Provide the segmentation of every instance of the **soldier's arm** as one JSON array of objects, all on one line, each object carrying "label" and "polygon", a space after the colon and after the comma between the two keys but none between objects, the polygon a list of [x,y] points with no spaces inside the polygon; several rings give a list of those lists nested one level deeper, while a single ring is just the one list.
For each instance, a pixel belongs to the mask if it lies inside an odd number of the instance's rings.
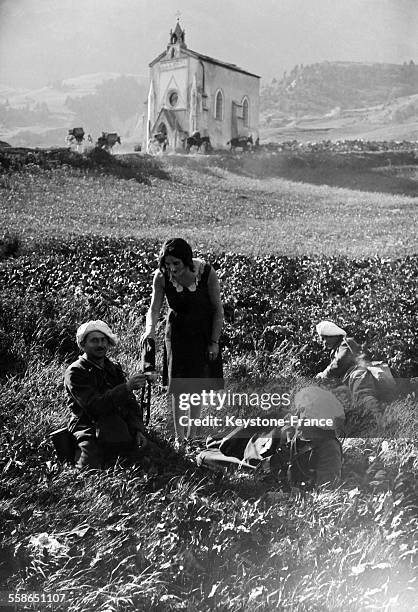
[{"label": "soldier's arm", "polygon": [[351,369],[355,364],[355,355],[350,347],[344,342],[338,349],[334,357],[328,366],[319,376],[322,379],[339,378],[343,378],[349,369]]}]

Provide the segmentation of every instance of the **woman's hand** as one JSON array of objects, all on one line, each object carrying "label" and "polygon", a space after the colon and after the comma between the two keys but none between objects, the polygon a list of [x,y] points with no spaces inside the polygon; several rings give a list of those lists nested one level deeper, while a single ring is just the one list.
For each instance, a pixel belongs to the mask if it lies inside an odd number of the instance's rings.
[{"label": "woman's hand", "polygon": [[215,361],[219,353],[219,344],[217,343],[212,343],[214,342],[208,344],[208,355],[209,361]]}]

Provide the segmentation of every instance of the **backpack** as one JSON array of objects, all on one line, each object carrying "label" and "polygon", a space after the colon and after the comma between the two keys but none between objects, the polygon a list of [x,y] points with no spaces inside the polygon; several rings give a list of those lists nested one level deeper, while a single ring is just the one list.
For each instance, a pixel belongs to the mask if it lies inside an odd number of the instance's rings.
[{"label": "backpack", "polygon": [[229,463],[251,468],[255,469],[261,461],[270,456],[275,452],[281,432],[277,429],[264,429],[260,427],[237,427],[227,434],[215,437],[209,436],[206,442],[207,450],[202,452],[199,456],[203,454],[202,460],[198,459],[198,464],[200,465],[219,460],[224,467]]},{"label": "backpack", "polygon": [[66,426],[52,432],[47,436],[51,441],[54,447],[58,460],[65,463],[67,461],[73,464],[75,463],[75,454],[77,446],[75,437],[68,429]]},{"label": "backpack", "polygon": [[372,374],[375,382],[377,397],[380,401],[389,402],[393,400],[396,396],[397,390],[397,384],[388,365],[381,361],[372,361],[371,364],[366,366],[368,371]]},{"label": "backpack", "polygon": [[257,468],[261,462],[275,452],[280,434],[280,430],[276,429],[264,429],[260,427],[237,427],[227,434],[220,435],[215,437],[209,436],[206,442],[206,450],[202,451],[197,457],[197,461],[198,465],[208,467],[216,471],[218,469],[222,471],[230,467],[245,467],[253,470]]}]

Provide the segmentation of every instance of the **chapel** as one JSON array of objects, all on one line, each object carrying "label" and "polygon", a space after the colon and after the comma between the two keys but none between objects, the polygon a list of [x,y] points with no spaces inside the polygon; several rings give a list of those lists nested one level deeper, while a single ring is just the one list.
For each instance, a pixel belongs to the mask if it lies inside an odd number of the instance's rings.
[{"label": "chapel", "polygon": [[218,60],[189,49],[186,43],[185,32],[178,19],[175,29],[170,31],[167,48],[150,63],[150,86],[144,116],[146,124],[144,128],[144,150],[148,151],[149,144],[156,135],[165,134],[167,151],[183,150],[186,137],[198,132],[202,137],[209,136],[211,144],[214,148],[227,148],[227,143],[233,138],[243,136],[252,136],[254,140],[258,137],[260,76],[251,73],[233,64]]}]

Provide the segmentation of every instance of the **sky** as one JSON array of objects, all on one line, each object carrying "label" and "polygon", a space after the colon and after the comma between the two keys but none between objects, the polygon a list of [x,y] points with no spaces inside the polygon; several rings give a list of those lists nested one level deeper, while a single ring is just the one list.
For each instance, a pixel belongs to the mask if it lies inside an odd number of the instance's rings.
[{"label": "sky", "polygon": [[0,84],[20,88],[42,87],[54,81],[97,72],[111,72],[148,76],[148,63],[166,48],[170,29],[175,27],[177,15],[186,31],[186,42],[189,48],[224,61],[234,63],[261,76],[264,82],[279,78],[297,64],[308,64],[324,61],[343,61],[403,63],[412,59],[418,64],[418,0],[0,0]]}]

